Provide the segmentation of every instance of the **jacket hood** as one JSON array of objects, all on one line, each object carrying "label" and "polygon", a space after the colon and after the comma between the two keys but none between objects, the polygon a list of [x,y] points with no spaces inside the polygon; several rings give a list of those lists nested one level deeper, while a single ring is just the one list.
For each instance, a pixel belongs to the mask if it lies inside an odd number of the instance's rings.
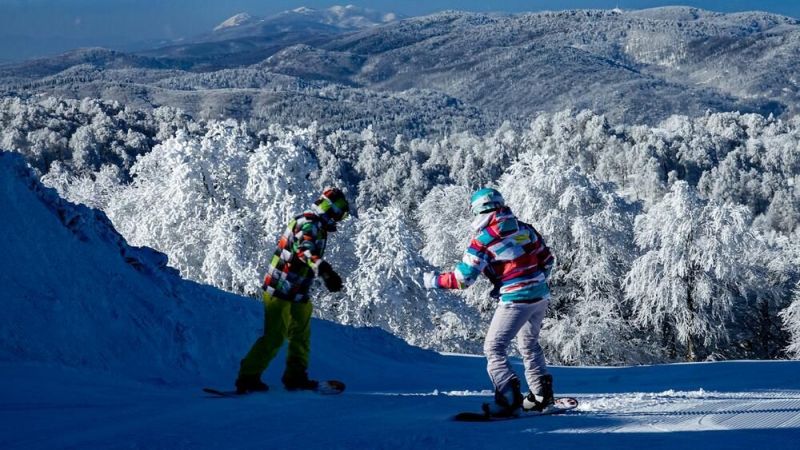
[{"label": "jacket hood", "polygon": [[491,224],[510,219],[516,220],[516,218],[509,207],[502,207],[502,208],[478,214],[472,222],[471,227],[474,232],[480,231]]}]

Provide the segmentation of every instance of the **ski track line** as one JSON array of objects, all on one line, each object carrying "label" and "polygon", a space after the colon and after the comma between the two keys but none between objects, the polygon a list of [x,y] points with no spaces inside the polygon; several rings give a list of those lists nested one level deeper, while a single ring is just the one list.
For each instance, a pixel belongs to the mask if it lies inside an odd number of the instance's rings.
[{"label": "ski track line", "polygon": [[[671,410],[654,411],[650,410],[628,411],[623,412],[603,411],[583,412],[591,415],[631,419],[629,423],[614,427],[613,431],[628,432],[640,430],[644,426],[653,431],[663,432],[693,430],[763,429],[800,428],[800,398],[772,398],[741,403],[734,400],[735,395],[726,400],[716,400],[692,399],[668,404]],[[661,405],[649,405],[642,409],[657,408]],[[639,404],[637,409],[642,408]]]},{"label": "ski track line", "polygon": [[[671,391],[654,393],[640,392],[620,394],[564,394],[578,398],[581,403],[577,409],[561,415],[565,417],[606,417],[623,419],[623,423],[607,427],[600,427],[597,431],[617,433],[636,432],[648,432],[663,433],[679,431],[746,429],[800,428],[800,391],[751,392]],[[491,390],[435,390],[428,392],[364,392],[355,394],[397,397],[491,397]]]}]

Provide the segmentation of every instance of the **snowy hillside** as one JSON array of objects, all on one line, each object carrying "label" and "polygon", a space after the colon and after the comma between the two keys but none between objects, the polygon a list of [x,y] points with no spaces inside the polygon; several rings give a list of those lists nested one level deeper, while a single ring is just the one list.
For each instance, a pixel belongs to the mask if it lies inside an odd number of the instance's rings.
[{"label": "snowy hillside", "polygon": [[150,249],[128,246],[102,212],[64,202],[53,190],[43,188],[18,156],[0,152],[0,208],[3,212],[2,229],[3,240],[0,264],[0,291],[4,312],[0,319],[0,354],[6,362],[32,362],[124,373],[130,378],[171,380],[229,371],[237,361],[230,348],[244,348],[249,337],[238,333],[243,327],[257,328],[260,310],[255,304],[217,290],[181,280],[175,270],[166,267],[166,256]]},{"label": "snowy hillside", "polygon": [[[166,267],[166,256],[151,249],[128,246],[102,212],[64,201],[52,190],[42,186],[19,155],[3,152],[0,156],[0,208],[3,212],[2,235],[6,237],[0,250],[0,291],[4,312],[0,320],[0,360],[5,364],[23,364],[33,367],[66,367],[135,380],[181,385],[224,380],[228,385],[235,376],[239,360],[264,325],[261,302],[181,279],[174,269]],[[374,361],[406,358],[421,363],[439,358],[436,353],[407,346],[399,339],[377,329],[355,329],[323,321],[314,321],[316,358],[363,345],[372,353],[367,356]],[[351,375],[358,370],[327,357],[314,363],[320,370],[333,375]],[[379,368],[370,373],[379,378],[392,378],[388,366],[385,372]],[[382,348],[393,348],[389,355],[380,356]]]},{"label": "snowy hillside", "polygon": [[724,14],[681,8],[664,8],[629,12],[586,10],[551,12],[499,16],[457,12],[444,12],[343,36],[326,45],[325,49],[370,55],[355,80],[373,88],[395,90],[413,87],[438,90],[487,110],[524,115],[541,109],[588,108],[627,122],[650,122],[678,112],[694,115],[705,110],[735,109],[778,113],[797,104],[797,87],[793,80],[800,43],[800,28],[794,19],[762,13]]},{"label": "snowy hillside", "polygon": [[[409,114],[439,117],[467,116],[455,125],[480,133],[507,120],[525,125],[536,112],[587,108],[621,122],[654,124],[674,114],[701,115],[708,111],[738,111],[780,115],[799,111],[800,25],[796,19],[758,12],[727,14],[675,7],[636,11],[580,10],[504,15],[450,11],[396,21],[393,15],[360,10],[354,7],[335,7],[325,10],[297,9],[264,19],[238,15],[224,21],[216,31],[189,41],[124,57],[115,53],[93,58],[79,51],[37,62],[0,66],[0,92],[21,93],[43,92],[77,98],[88,96],[117,100],[140,107],[167,105],[180,107],[196,117],[276,118],[284,123],[295,123],[309,115],[333,127],[351,128],[372,118]],[[399,120],[383,129],[388,135],[444,133],[452,127],[417,130]],[[294,81],[287,86],[264,82],[281,74]],[[350,105],[371,97],[364,109],[374,113],[361,115]]]},{"label": "snowy hillside", "polygon": [[203,385],[229,387],[239,358],[261,326],[259,303],[179,279],[157,251],[127,246],[100,212],[69,204],[41,186],[17,155],[2,153],[0,157],[0,235],[0,297],[3,309],[0,321],[0,448],[58,448],[502,448],[546,443],[547,448],[675,448],[681,446],[711,448],[791,448],[800,436],[800,362],[736,362],[607,368],[554,368],[557,392],[578,396],[581,406],[569,415],[525,419],[493,424],[462,424],[448,420],[454,412],[475,409],[490,398],[482,357],[439,354],[412,347],[380,330],[352,328],[317,320],[313,325],[311,374],[346,380],[349,390],[336,398],[280,390],[280,356],[264,378],[274,388],[268,393],[236,399],[206,398],[199,390]]}]

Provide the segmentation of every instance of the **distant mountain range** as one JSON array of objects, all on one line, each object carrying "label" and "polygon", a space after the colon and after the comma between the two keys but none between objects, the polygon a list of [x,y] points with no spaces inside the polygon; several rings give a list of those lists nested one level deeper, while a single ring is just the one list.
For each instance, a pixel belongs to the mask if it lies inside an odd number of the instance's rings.
[{"label": "distant mountain range", "polygon": [[269,33],[271,29],[281,28],[288,29],[299,29],[306,26],[310,31],[329,27],[334,29],[355,30],[373,27],[398,20],[398,15],[394,13],[382,13],[372,10],[361,8],[351,5],[346,6],[336,6],[326,9],[316,9],[301,7],[264,18],[256,18],[247,13],[239,13],[224,21],[214,28],[212,35],[218,39],[228,39],[237,36],[250,36]]},{"label": "distant mountain range", "polygon": [[[450,126],[486,130],[505,120],[523,123],[538,111],[589,108],[625,123],[655,123],[673,114],[701,115],[708,111],[736,110],[778,115],[798,113],[800,93],[800,21],[768,13],[721,14],[682,6],[633,11],[585,10],[502,15],[447,11],[423,17],[404,18],[348,6],[319,10],[300,8],[262,19],[241,13],[228,19],[207,34],[185,42],[132,54],[98,49],[73,51],[62,56],[0,66],[0,89],[7,94],[23,95],[40,92],[69,96],[96,96],[146,106],[170,104],[202,117],[272,118],[279,121],[317,120],[332,126],[360,126],[380,114],[387,132],[403,132],[408,120],[392,122],[391,115],[436,117]],[[430,127],[410,133],[435,132]]]},{"label": "distant mountain range", "polygon": [[375,27],[398,20],[398,16],[393,13],[383,13],[350,5],[345,6],[335,6],[325,9],[298,8],[263,18],[254,17],[247,13],[239,13],[229,18],[218,25],[209,33],[178,43],[143,52],[144,55],[168,60],[174,65],[204,70],[215,68],[228,67],[258,62],[281,48],[298,43],[321,43],[338,34]]}]

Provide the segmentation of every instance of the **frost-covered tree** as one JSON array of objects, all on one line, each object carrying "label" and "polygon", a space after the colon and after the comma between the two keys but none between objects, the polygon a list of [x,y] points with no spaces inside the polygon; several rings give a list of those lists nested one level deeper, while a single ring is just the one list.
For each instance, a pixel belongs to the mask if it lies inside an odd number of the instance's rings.
[{"label": "frost-covered tree", "polygon": [[786,349],[787,353],[796,359],[800,359],[800,283],[798,283],[794,291],[794,299],[790,306],[780,313],[782,319],[783,319],[786,330],[790,333],[791,339],[789,345]]},{"label": "frost-covered tree", "polygon": [[424,235],[424,246],[422,250],[422,255],[427,261],[436,266],[445,266],[461,259],[464,249],[469,245],[471,229],[470,224],[473,218],[469,205],[469,199],[472,194],[471,190],[462,186],[452,185],[450,186],[438,186],[429,191],[415,213],[418,224]]},{"label": "frost-covered tree", "polygon": [[317,161],[308,147],[309,131],[301,128],[272,127],[259,136],[262,141],[259,145],[243,124],[228,122],[209,122],[206,134],[199,138],[182,131],[139,158],[132,168],[133,182],[113,196],[108,206],[109,216],[131,242],[159,249],[170,256],[170,264],[179,269],[185,277],[236,292],[257,295],[261,276],[279,236],[291,217],[310,207],[322,188],[316,181]]},{"label": "frost-covered tree", "polygon": [[[800,118],[778,119],[751,114],[728,113],[670,117],[656,126],[611,124],[604,116],[588,111],[537,114],[525,128],[508,121],[491,131],[462,126],[464,117],[442,120],[441,108],[451,101],[426,92],[391,94],[391,105],[375,95],[330,86],[293,86],[300,96],[324,94],[323,105],[289,96],[258,112],[246,122],[197,120],[168,106],[145,112],[104,101],[30,97],[0,99],[0,147],[23,153],[47,183],[69,199],[103,209],[131,242],[163,250],[184,276],[230,290],[256,295],[268,256],[290,215],[306,209],[324,186],[337,185],[351,197],[353,217],[330,242],[329,256],[344,275],[358,281],[352,295],[320,293],[318,315],[343,322],[382,326],[418,344],[445,350],[479,348],[485,324],[494,307],[486,280],[459,293],[418,292],[412,282],[415,265],[447,267],[459,260],[471,232],[467,200],[474,189],[486,185],[499,187],[515,212],[542,232],[557,256],[551,312],[542,339],[554,361],[566,363],[632,363],[665,360],[666,349],[691,344],[695,354],[712,358],[775,358],[788,344],[792,294],[799,277],[795,243],[800,232]],[[191,88],[219,83],[229,86],[276,86],[291,80],[251,70],[210,74],[180,74],[164,80],[162,87]],[[736,258],[748,271],[717,264],[732,253],[724,248],[741,245],[735,239],[716,244],[707,236],[725,236],[744,213],[737,205],[746,207],[755,219],[743,219],[753,247]],[[689,225],[692,241],[660,231],[662,218]],[[684,303],[650,300],[659,293],[677,291],[687,286]],[[682,210],[677,205],[679,185],[689,193]],[[322,108],[338,119],[316,124]],[[685,241],[684,261],[658,256],[677,253]],[[634,218],[639,215],[641,224],[634,243]],[[366,280],[377,282],[377,292],[369,293]],[[217,117],[216,105],[202,114]],[[371,111],[353,113],[346,104]],[[381,280],[378,272],[401,275]],[[385,251],[371,251],[367,242],[372,242]],[[292,125],[275,125],[292,116]],[[384,228],[408,239],[393,238]],[[681,263],[689,276],[679,277]],[[462,104],[454,108],[469,116]]]},{"label": "frost-covered tree", "polygon": [[358,209],[395,204],[406,210],[419,203],[422,193],[427,191],[431,182],[425,177],[419,161],[420,157],[412,150],[416,149],[399,137],[390,146],[385,142],[380,141],[372,129],[368,128],[357,137],[362,143],[357,162],[354,166],[360,178],[358,185],[358,196],[356,203]]},{"label": "frost-covered tree", "polygon": [[243,293],[254,294],[258,291],[256,285],[263,276],[262,270],[265,265],[270,248],[258,225],[256,217],[244,209],[227,211],[215,219],[205,238],[207,242],[205,247],[206,253],[201,266],[202,280],[207,283],[229,291]]},{"label": "frost-covered tree", "polygon": [[72,171],[64,166],[60,161],[56,161],[51,164],[49,172],[43,176],[41,180],[44,184],[57,190],[61,196],[68,199],[72,202],[79,203],[101,210],[107,210],[109,202],[119,194],[124,188],[120,171],[117,166],[109,164],[104,165],[96,172],[85,173],[81,175],[71,175]]},{"label": "frost-covered tree", "polygon": [[636,259],[626,279],[626,296],[633,305],[636,323],[653,328],[674,351],[683,353],[689,360],[697,360],[726,338],[725,320],[730,317],[734,302],[748,287],[746,283],[754,278],[747,256],[756,250],[755,239],[750,230],[749,214],[746,208],[729,204],[703,203],[686,182],[677,182],[664,198],[635,220],[635,241],[644,254]]},{"label": "frost-covered tree", "polygon": [[208,231],[216,216],[225,210],[225,206],[217,191],[218,184],[212,179],[209,171],[214,161],[219,161],[222,155],[207,141],[205,145],[181,133],[140,158],[131,170],[134,180],[133,184],[110,203],[108,214],[115,225],[133,245],[146,245],[157,249],[169,255],[171,265],[179,269],[185,278],[203,281],[202,268],[207,254]]},{"label": "frost-covered tree", "polygon": [[764,241],[762,236],[756,235],[755,252],[744,258],[753,267],[750,276],[755,278],[743,280],[742,284],[747,286],[734,302],[733,316],[726,324],[728,339],[731,344],[722,348],[717,348],[714,357],[725,359],[773,359],[783,355],[789,337],[778,314],[787,307],[791,300],[791,292],[796,270],[786,259],[783,250]]},{"label": "frost-covered tree", "polygon": [[421,287],[421,275],[428,267],[420,255],[421,239],[404,219],[402,210],[393,205],[383,209],[364,210],[356,223],[357,231],[354,248],[358,263],[357,268],[346,277],[345,300],[340,302],[336,311],[337,318],[342,322],[360,325],[378,325],[403,337],[410,342],[427,347],[434,343],[454,349],[465,350],[476,350],[475,328],[466,305],[458,301],[456,297],[443,296]]},{"label": "frost-covered tree", "polygon": [[601,185],[576,170],[559,166],[555,159],[542,157],[533,152],[528,152],[509,168],[500,183],[500,189],[508,203],[521,219],[534,225],[542,234],[556,256],[556,265],[551,280],[553,298],[550,317],[546,319],[542,339],[550,354],[559,361],[570,363],[587,363],[600,361],[620,363],[645,360],[649,350],[645,344],[634,338],[634,330],[626,323],[629,313],[624,301],[622,281],[634,251],[630,245],[632,230],[631,217],[636,208],[615,195],[608,187]]},{"label": "frost-covered tree", "polygon": [[58,162],[71,175],[82,175],[97,171],[104,165],[113,165],[120,169],[123,181],[127,179],[127,171],[137,155],[147,153],[155,142],[157,122],[153,115],[123,107],[118,103],[91,99],[69,100],[52,97],[34,98],[3,98],[0,102],[0,145],[5,149],[23,153],[34,167],[45,174],[53,163]]},{"label": "frost-covered tree", "polygon": [[[418,225],[422,231],[424,246],[420,252],[427,262],[439,268],[450,268],[462,259],[464,252],[473,236],[473,232],[471,224],[474,219],[470,211],[469,202],[473,190],[463,186],[451,185],[434,187],[426,196],[415,213]],[[465,303],[480,313],[479,320],[486,325],[493,314],[496,301],[490,295],[493,287],[486,277],[480,277],[476,283],[466,290],[448,291],[435,291],[442,295],[462,298]],[[477,332],[484,333],[483,328]]]},{"label": "frost-covered tree", "polygon": [[259,227],[268,236],[278,237],[291,217],[309,206],[317,197],[325,186],[316,182],[314,175],[318,168],[318,164],[314,154],[307,149],[308,134],[304,130],[279,127],[272,127],[269,132],[269,138],[250,154],[244,166],[232,166],[231,170],[240,170],[245,167],[246,180],[243,192],[247,205],[243,204],[256,216]]}]

